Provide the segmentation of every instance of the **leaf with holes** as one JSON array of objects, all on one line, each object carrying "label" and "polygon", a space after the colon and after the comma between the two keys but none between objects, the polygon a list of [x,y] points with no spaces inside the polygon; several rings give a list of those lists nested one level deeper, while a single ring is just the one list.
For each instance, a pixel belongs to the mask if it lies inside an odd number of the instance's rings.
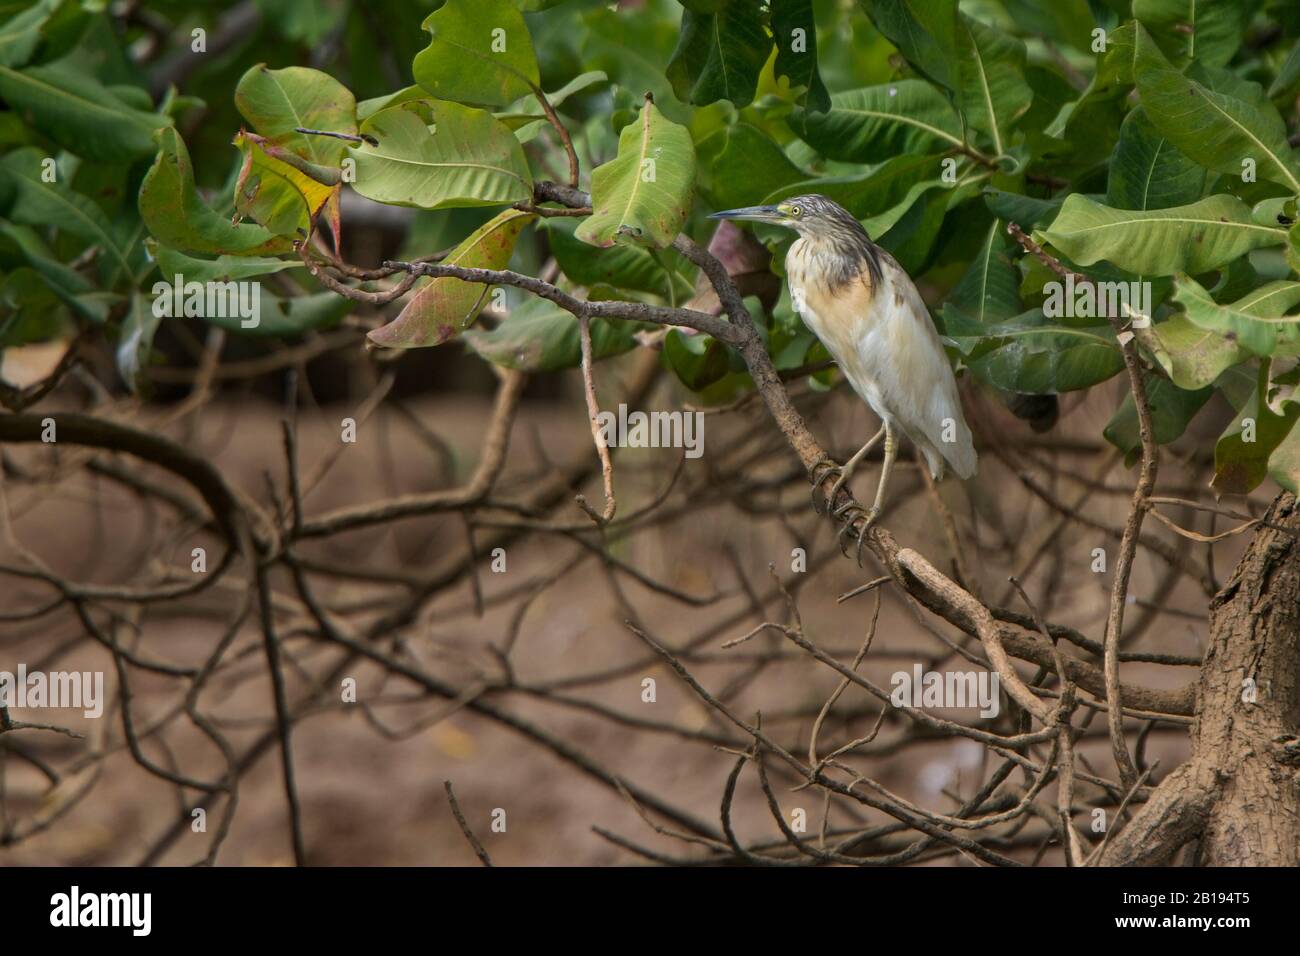
[{"label": "leaf with holes", "polygon": [[663,247],[672,244],[689,210],[695,175],[695,155],[693,142],[687,129],[665,119],[648,98],[639,117],[622,129],[616,158],[596,169],[592,175],[593,214],[582,222],[577,232],[578,238],[593,245],[606,247],[622,240]]},{"label": "leaf with holes", "polygon": [[235,208],[237,213],[262,225],[274,234],[303,240],[309,235],[313,219],[338,187],[325,186],[284,162],[267,153],[256,134],[240,133],[233,142],[244,156],[235,189]]}]

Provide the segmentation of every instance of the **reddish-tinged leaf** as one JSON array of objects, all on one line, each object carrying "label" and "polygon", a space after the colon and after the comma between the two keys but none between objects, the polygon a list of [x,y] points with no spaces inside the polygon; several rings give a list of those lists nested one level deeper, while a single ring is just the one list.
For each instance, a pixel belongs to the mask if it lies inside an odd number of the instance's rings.
[{"label": "reddish-tinged leaf", "polygon": [[[440,345],[459,335],[471,324],[486,303],[490,288],[478,283],[469,283],[453,277],[440,277],[429,280],[409,301],[394,321],[368,334],[369,340],[378,346],[390,348],[416,348]],[[472,268],[503,269],[508,265],[520,232],[534,218],[534,214],[512,209],[503,212],[475,231],[443,260],[443,264]]]}]

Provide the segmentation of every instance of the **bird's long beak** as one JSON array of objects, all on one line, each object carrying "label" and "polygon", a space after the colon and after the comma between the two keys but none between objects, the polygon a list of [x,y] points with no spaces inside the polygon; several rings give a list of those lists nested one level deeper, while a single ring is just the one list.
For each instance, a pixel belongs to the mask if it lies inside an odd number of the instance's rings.
[{"label": "bird's long beak", "polygon": [[784,220],[784,216],[774,205],[761,205],[721,211],[712,214],[707,218],[714,219],[721,219],[772,222],[779,222]]}]

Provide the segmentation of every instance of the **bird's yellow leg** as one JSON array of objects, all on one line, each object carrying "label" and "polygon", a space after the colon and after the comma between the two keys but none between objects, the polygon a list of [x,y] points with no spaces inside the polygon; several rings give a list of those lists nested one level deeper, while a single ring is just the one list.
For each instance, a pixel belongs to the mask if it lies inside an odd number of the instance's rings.
[{"label": "bird's yellow leg", "polygon": [[[864,512],[862,508],[854,503],[848,504],[834,512],[834,516],[845,521],[838,537],[842,553],[847,556],[845,536],[850,533],[859,516],[865,516],[862,525],[858,532],[856,554],[860,566],[862,562],[862,554],[867,534],[882,512],[885,490],[898,452],[898,439],[887,423],[882,428],[885,438],[884,461],[874,504],[870,510]],[[873,444],[879,435],[872,439]]]},{"label": "bird's yellow leg", "polygon": [[833,475],[839,476],[827,501],[829,512],[832,507],[835,497],[861,461],[866,456],[885,433],[884,426],[842,467],[829,458],[819,461],[813,468],[813,485],[811,495],[814,512],[822,513],[820,490],[825,481]]},{"label": "bird's yellow leg", "polygon": [[840,490],[851,478],[861,462],[880,440],[883,436],[887,436],[888,431],[886,426],[882,425],[878,432],[863,445],[861,449],[852,456],[839,470],[839,476],[832,488],[828,500],[833,503]]},{"label": "bird's yellow leg", "polygon": [[883,465],[873,506],[867,518],[866,527],[870,526],[879,516],[882,512],[886,489],[897,455],[899,443],[894,431],[885,424],[885,443]]}]

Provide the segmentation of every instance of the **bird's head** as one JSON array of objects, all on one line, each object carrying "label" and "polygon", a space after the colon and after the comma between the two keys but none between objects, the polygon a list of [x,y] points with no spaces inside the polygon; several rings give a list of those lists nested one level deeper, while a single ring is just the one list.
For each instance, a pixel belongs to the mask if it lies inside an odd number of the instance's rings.
[{"label": "bird's head", "polygon": [[713,214],[708,218],[763,222],[794,229],[803,239],[803,256],[814,250],[822,254],[822,269],[831,262],[830,271],[822,277],[834,285],[868,274],[873,285],[881,282],[881,252],[871,240],[866,230],[848,210],[823,195],[809,194],[785,199],[775,204],[727,210]]},{"label": "bird's head", "polygon": [[815,239],[865,238],[866,234],[859,222],[846,209],[823,195],[809,194],[789,198],[772,205],[753,206],[721,211],[713,214],[708,218],[763,222],[794,229],[802,236]]}]

